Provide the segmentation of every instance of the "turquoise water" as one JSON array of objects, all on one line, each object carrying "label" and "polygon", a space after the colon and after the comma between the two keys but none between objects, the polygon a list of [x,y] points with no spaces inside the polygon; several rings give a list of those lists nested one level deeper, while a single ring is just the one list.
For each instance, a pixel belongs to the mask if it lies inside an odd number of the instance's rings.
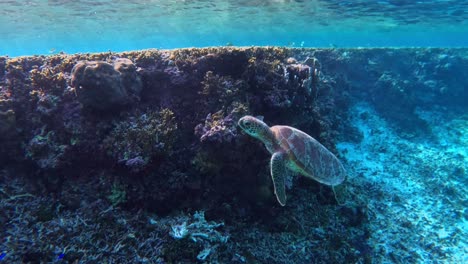
[{"label": "turquoise water", "polygon": [[397,0],[375,1],[362,0],[352,1],[320,0],[224,0],[206,1],[172,0],[118,1],[102,0],[88,1],[49,0],[15,1],[0,1],[0,55],[13,56],[56,53],[62,51],[67,53],[84,52],[117,51],[154,48],[170,48],[233,45],[239,46],[262,45],[272,45],[306,47],[402,46],[433,46],[441,47],[468,46],[468,1],[447,0],[443,1],[413,1]]}]

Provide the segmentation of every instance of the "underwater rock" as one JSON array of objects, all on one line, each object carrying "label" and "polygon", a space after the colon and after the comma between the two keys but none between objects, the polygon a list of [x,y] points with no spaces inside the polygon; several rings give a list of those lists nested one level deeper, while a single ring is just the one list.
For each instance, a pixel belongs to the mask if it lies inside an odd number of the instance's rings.
[{"label": "underwater rock", "polygon": [[129,59],[116,59],[113,65],[103,61],[81,61],[76,64],[72,70],[72,75],[71,84],[75,89],[78,99],[84,106],[98,110],[106,110],[125,105],[131,102],[132,97],[137,98],[142,88],[141,80],[136,72],[136,68]]}]

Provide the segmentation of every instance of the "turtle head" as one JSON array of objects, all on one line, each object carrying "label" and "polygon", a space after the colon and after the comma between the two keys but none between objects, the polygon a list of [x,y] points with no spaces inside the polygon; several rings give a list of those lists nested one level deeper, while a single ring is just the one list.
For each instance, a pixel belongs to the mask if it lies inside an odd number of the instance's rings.
[{"label": "turtle head", "polygon": [[252,116],[244,116],[239,120],[238,124],[245,132],[251,136],[256,138],[262,140],[266,137],[267,134],[271,133],[269,127],[264,122],[259,119]]}]

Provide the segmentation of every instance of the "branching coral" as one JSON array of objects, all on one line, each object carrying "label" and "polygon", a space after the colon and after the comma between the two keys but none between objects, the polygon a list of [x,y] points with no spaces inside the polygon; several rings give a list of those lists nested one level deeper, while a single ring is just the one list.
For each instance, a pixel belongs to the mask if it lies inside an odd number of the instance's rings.
[{"label": "branching coral", "polygon": [[41,68],[37,68],[30,71],[30,76],[32,85],[37,89],[46,90],[50,90],[56,94],[60,94],[64,90],[66,86],[66,78],[64,73],[59,71],[59,69],[52,69],[48,67],[43,67]]},{"label": "branching coral", "polygon": [[228,76],[222,76],[215,74],[211,71],[207,71],[205,75],[202,84],[202,90],[200,94],[213,98],[220,102],[227,103],[232,100],[238,95],[241,90],[245,90],[246,85],[243,80],[236,80]]},{"label": "branching coral", "polygon": [[139,171],[147,165],[155,155],[164,155],[171,151],[171,146],[175,139],[175,133],[177,126],[174,114],[170,109],[163,109],[158,112],[152,111],[148,111],[144,113],[138,113],[128,117],[124,120],[115,124],[114,128],[104,140],[103,146],[109,155],[127,166],[134,171]]},{"label": "branching coral", "polygon": [[214,142],[230,142],[236,137],[237,133],[236,124],[231,115],[224,117],[222,111],[219,111],[213,114],[208,114],[205,120],[205,123],[197,125],[195,129],[195,134],[199,137],[201,142],[209,141]]},{"label": "branching coral", "polygon": [[205,216],[203,211],[199,211],[194,214],[190,220],[188,217],[181,218],[177,224],[173,224],[171,227],[170,235],[177,240],[188,238],[191,242],[202,244],[203,248],[197,255],[197,259],[201,261],[205,261],[214,255],[214,253],[219,246],[219,244],[223,244],[227,242],[229,238],[229,234],[224,234],[217,230],[217,229],[225,225],[223,222],[217,223],[213,221],[206,221]]}]

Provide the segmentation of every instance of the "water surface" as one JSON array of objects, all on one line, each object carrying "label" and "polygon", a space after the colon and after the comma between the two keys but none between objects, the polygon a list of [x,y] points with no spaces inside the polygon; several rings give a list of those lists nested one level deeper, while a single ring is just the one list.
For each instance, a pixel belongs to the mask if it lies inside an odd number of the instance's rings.
[{"label": "water surface", "polygon": [[27,1],[11,0],[0,2],[0,34],[2,38],[0,45],[0,55],[8,55],[12,56],[53,53],[63,51],[68,53],[81,52],[118,51],[151,48],[170,48],[233,45],[239,46],[262,45],[301,46],[308,47],[401,46],[441,46],[448,47],[468,45],[468,1],[447,0],[443,1],[415,1],[395,0],[377,1],[363,0],[349,1],[327,0],[219,0],[211,1],[201,0],[195,1],[185,0],[116,0],[73,0],[35,0]]}]

